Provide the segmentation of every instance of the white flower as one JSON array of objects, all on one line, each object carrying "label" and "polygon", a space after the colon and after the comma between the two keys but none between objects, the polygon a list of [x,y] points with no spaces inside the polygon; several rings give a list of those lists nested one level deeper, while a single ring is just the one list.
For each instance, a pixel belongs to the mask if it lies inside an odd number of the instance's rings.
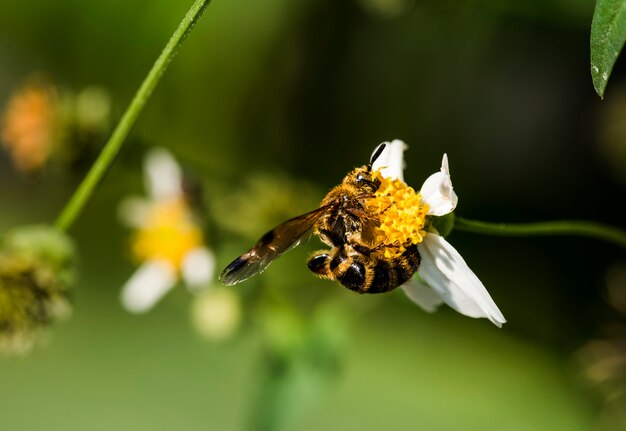
[{"label": "white flower", "polygon": [[[417,277],[410,280],[401,287],[410,299],[428,311],[433,311],[443,302],[460,313],[472,317],[482,317],[487,318],[500,328],[506,321],[484,286],[453,246],[437,233],[427,232],[422,242],[418,244],[421,260]],[[428,206],[427,216],[443,216],[453,211],[457,204],[458,199],[452,187],[449,170],[447,156],[444,154],[440,171],[427,178],[420,191],[421,201]],[[373,170],[379,170],[384,177],[403,181],[403,151],[408,147],[401,140],[395,140],[387,144],[380,157],[373,164]]]},{"label": "white flower", "polygon": [[186,202],[182,186],[182,175],[180,167],[170,153],[164,149],[154,149],[147,155],[144,168],[145,174],[145,185],[150,198],[131,197],[122,202],[119,208],[120,218],[128,225],[136,229],[132,242],[132,253],[141,264],[139,268],[124,285],[121,294],[121,302],[129,312],[140,313],[150,310],[181,278],[189,289],[194,291],[207,286],[213,277],[215,266],[215,258],[212,252],[205,246],[201,229],[196,222],[192,211]]},{"label": "white flower", "polygon": [[193,325],[200,334],[209,340],[218,341],[226,339],[232,336],[240,326],[242,314],[240,301],[238,296],[230,289],[222,287],[215,288],[206,290],[196,297],[192,309],[191,317]]}]

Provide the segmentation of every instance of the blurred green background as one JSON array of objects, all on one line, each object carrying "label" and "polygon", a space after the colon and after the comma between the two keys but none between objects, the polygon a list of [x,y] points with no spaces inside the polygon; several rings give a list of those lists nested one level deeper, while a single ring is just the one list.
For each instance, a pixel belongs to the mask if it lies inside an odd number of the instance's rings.
[{"label": "blurred green background", "polygon": [[[287,413],[282,430],[587,430],[602,426],[603,400],[585,382],[575,352],[618,316],[606,302],[606,270],[626,263],[623,251],[612,245],[579,238],[496,238],[453,232],[450,239],[487,287],[508,321],[500,331],[485,320],[468,319],[445,308],[429,316],[399,293],[360,298],[338,285],[313,279],[304,264],[307,254],[320,246],[314,241],[292,251],[256,280],[233,288],[243,295],[245,324],[237,336],[222,343],[208,342],[194,332],[188,315],[191,298],[183,288],[176,289],[145,316],[128,315],[118,303],[119,289],[135,269],[128,252],[128,233],[115,216],[117,205],[127,194],[143,194],[141,164],[146,148],[165,145],[202,185],[209,238],[222,268],[274,224],[309,209],[353,167],[366,162],[373,147],[384,140],[401,139],[408,143],[406,180],[415,187],[439,167],[442,153],[447,152],[459,201],[458,214],[477,220],[518,222],[577,217],[626,226],[620,207],[626,196],[626,65],[619,59],[602,102],[594,93],[589,70],[589,32],[594,2],[579,0],[496,1],[492,0],[324,0],[214,1],[175,59],[140,118],[120,158],[71,233],[80,249],[80,279],[73,293],[75,308],[72,320],[56,325],[48,343],[25,358],[0,359],[0,430],[162,430],[254,430],[254,412],[267,382],[266,347],[255,298],[259,290],[277,290],[307,326],[309,304],[325,295],[342,304],[327,323],[337,368],[323,379],[300,369],[292,395],[281,399]],[[117,119],[191,2],[180,1],[0,0],[0,106],[33,73],[43,73],[59,86],[77,91],[89,85],[103,86],[112,96],[113,118]],[[36,177],[20,176],[5,153],[0,155],[0,230],[54,219],[88,167],[88,161],[74,170],[50,168]],[[307,199],[269,214],[248,214],[228,201],[264,174],[293,190],[306,189]],[[225,229],[226,221],[252,224],[250,236]],[[269,190],[249,199],[270,199],[281,190]]]}]

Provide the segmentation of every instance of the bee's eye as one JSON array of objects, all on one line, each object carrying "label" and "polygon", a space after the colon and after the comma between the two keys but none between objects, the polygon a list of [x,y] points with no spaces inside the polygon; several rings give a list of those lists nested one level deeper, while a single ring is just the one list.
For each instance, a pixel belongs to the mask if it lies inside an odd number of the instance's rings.
[{"label": "bee's eye", "polygon": [[363,182],[367,180],[365,176],[361,173],[359,173],[356,177],[356,181],[359,182]]}]

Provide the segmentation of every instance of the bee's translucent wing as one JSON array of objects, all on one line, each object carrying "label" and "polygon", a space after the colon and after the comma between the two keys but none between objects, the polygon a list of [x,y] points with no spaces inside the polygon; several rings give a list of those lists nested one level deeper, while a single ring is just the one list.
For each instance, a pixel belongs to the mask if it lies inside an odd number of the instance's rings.
[{"label": "bee's translucent wing", "polygon": [[305,214],[293,218],[281,224],[261,237],[261,238],[254,247],[233,261],[225,268],[220,277],[221,282],[226,285],[234,285],[247,279],[260,272],[264,271],[271,262],[285,252],[298,245],[301,239],[313,226],[328,209],[330,205],[327,205]]}]

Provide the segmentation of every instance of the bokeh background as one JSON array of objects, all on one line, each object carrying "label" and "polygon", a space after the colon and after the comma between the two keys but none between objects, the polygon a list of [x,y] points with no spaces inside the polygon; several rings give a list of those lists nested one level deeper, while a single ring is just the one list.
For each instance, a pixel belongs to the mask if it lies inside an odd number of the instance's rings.
[{"label": "bokeh background", "polygon": [[[626,227],[622,205],[626,196],[626,65],[619,59],[603,101],[594,93],[589,70],[589,34],[594,2],[579,0],[496,1],[488,0],[293,0],[215,0],[182,48],[146,107],[118,160],[85,212],[70,231],[80,251],[80,278],[73,291],[74,312],[71,320],[55,326],[47,342],[25,357],[0,359],[0,429],[7,430],[214,430],[267,429],[260,419],[276,408],[280,430],[556,430],[623,429],[612,402],[624,387],[625,356],[617,356],[617,367],[602,368],[602,355],[587,354],[591,341],[610,337],[604,329],[624,319],[611,304],[626,288],[625,251],[613,245],[582,238],[495,238],[453,231],[450,239],[482,280],[509,322],[501,329],[444,308],[431,316],[397,292],[361,298],[337,285],[312,278],[304,264],[307,254],[320,247],[315,239],[287,254],[258,279],[233,288],[241,299],[242,324],[237,334],[219,342],[202,337],[191,322],[192,295],[178,287],[145,316],[130,315],[119,306],[119,289],[137,267],[129,257],[128,232],[118,221],[117,206],[126,195],[143,193],[142,160],[147,148],[168,147],[197,184],[208,240],[222,268],[274,224],[312,208],[353,167],[366,162],[375,144],[398,137],[408,143],[406,180],[416,187],[440,165],[441,154],[448,153],[461,216],[486,221],[521,222],[580,217]],[[110,96],[111,122],[117,119],[191,2],[178,1],[44,0],[0,1],[0,106],[33,74],[73,93],[95,84]],[[93,159],[92,152],[72,164],[51,164],[35,175],[22,175],[5,151],[0,156],[0,229],[54,220]],[[93,141],[93,151],[102,145],[107,134]]]}]

